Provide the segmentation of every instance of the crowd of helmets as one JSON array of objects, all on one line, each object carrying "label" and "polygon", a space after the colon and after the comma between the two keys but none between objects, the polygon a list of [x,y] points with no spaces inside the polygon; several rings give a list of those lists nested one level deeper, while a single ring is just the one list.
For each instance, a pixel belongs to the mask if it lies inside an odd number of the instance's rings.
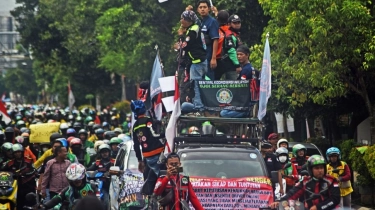
[{"label": "crowd of helmets", "polygon": [[[3,160],[1,162],[9,160],[14,150],[20,150],[24,151],[25,157],[35,160],[42,156],[44,152],[50,149],[52,140],[60,139],[67,147],[78,145],[87,152],[90,156],[95,155],[98,151],[98,147],[102,144],[118,144],[131,139],[129,132],[131,128],[131,114],[119,113],[116,108],[108,109],[104,109],[100,113],[88,108],[77,110],[61,109],[58,107],[50,107],[32,105],[26,106],[7,107],[8,114],[12,120],[8,125],[4,121],[0,121],[0,143]],[[59,122],[61,127],[57,136],[51,135],[50,142],[36,143],[30,143],[30,126],[34,124],[48,123]],[[86,140],[95,143],[93,148],[87,148]]]}]

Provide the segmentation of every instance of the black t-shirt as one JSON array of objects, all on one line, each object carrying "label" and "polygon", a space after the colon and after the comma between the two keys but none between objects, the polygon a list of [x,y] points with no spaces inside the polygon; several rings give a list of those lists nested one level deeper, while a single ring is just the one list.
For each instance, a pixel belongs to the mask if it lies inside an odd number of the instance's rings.
[{"label": "black t-shirt", "polygon": [[274,171],[278,171],[282,169],[282,167],[280,163],[280,162],[277,161],[276,155],[267,153],[264,159],[268,172],[269,177],[271,178],[271,172]]},{"label": "black t-shirt", "polygon": [[[193,64],[202,62],[206,60],[206,47],[204,43],[205,43],[204,36],[200,29],[198,25],[193,24],[187,29],[187,33],[185,38],[183,42],[183,49],[185,52],[185,56],[188,56],[191,60]],[[193,62],[197,60],[200,60],[200,62]]]}]

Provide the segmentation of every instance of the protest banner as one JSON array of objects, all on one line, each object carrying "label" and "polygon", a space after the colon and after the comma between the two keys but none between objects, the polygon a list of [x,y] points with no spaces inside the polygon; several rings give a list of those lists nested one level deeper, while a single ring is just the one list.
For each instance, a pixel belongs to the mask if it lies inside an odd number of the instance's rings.
[{"label": "protest banner", "polygon": [[138,171],[134,170],[127,169],[123,175],[120,179],[121,183],[122,183],[119,196],[119,202],[120,210],[126,210],[134,208],[138,208],[140,209],[146,207],[147,205],[148,199],[147,201],[147,196],[142,194],[141,192],[144,182],[143,178],[143,174]]},{"label": "protest banner", "polygon": [[49,143],[50,141],[50,135],[53,133],[59,132],[60,123],[58,122],[54,123],[50,123],[36,124],[30,125],[30,143]]},{"label": "protest banner", "polygon": [[250,102],[251,95],[250,94],[249,80],[225,80],[209,81],[203,80],[205,81],[198,81],[201,97],[202,100],[207,110],[214,111],[219,111],[225,109],[232,110],[245,111],[249,110]]},{"label": "protest banner", "polygon": [[[270,179],[267,177],[258,177],[236,178],[227,179],[215,178],[194,177],[190,177],[190,181],[197,196],[205,210],[214,210],[218,209],[223,210],[245,210],[243,209],[249,210],[263,208],[267,208],[269,204],[273,201],[273,190]],[[192,205],[190,209],[194,209]]]}]

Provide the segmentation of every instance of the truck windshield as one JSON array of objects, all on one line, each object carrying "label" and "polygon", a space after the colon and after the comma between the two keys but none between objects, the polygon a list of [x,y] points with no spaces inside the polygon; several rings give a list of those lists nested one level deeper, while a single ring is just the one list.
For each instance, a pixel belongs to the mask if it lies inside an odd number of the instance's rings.
[{"label": "truck windshield", "polygon": [[238,178],[247,177],[262,176],[266,176],[265,172],[260,161],[259,154],[254,153],[250,152],[227,152],[229,151],[222,152],[199,151],[195,152],[189,152],[180,154],[183,170],[185,175],[190,176],[210,177],[223,178]]}]

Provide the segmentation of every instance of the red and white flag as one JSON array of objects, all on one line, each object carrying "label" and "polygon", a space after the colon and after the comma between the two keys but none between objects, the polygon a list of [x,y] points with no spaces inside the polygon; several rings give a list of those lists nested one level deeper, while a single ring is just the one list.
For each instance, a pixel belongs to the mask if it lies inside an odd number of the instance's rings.
[{"label": "red and white flag", "polygon": [[6,107],[4,103],[0,101],[0,116],[3,116],[0,119],[0,121],[4,121],[7,125],[8,124],[11,122],[11,119],[8,114],[7,111]]},{"label": "red and white flag", "polygon": [[160,92],[157,96],[156,100],[154,104],[154,107],[155,117],[157,120],[161,120],[162,118],[163,111],[162,106],[163,106],[162,101],[162,92]]},{"label": "red and white flag", "polygon": [[73,110],[73,106],[75,102],[75,98],[72,91],[70,84],[70,80],[68,83],[68,96],[69,106],[69,110],[71,111]]},{"label": "red and white flag", "polygon": [[175,126],[179,116],[181,115],[180,98],[178,82],[178,72],[176,72],[175,78],[174,107],[167,126],[165,134],[166,136],[167,141],[166,144],[164,151],[164,155],[166,156],[173,151],[174,141],[174,139],[176,135],[176,131]]}]

